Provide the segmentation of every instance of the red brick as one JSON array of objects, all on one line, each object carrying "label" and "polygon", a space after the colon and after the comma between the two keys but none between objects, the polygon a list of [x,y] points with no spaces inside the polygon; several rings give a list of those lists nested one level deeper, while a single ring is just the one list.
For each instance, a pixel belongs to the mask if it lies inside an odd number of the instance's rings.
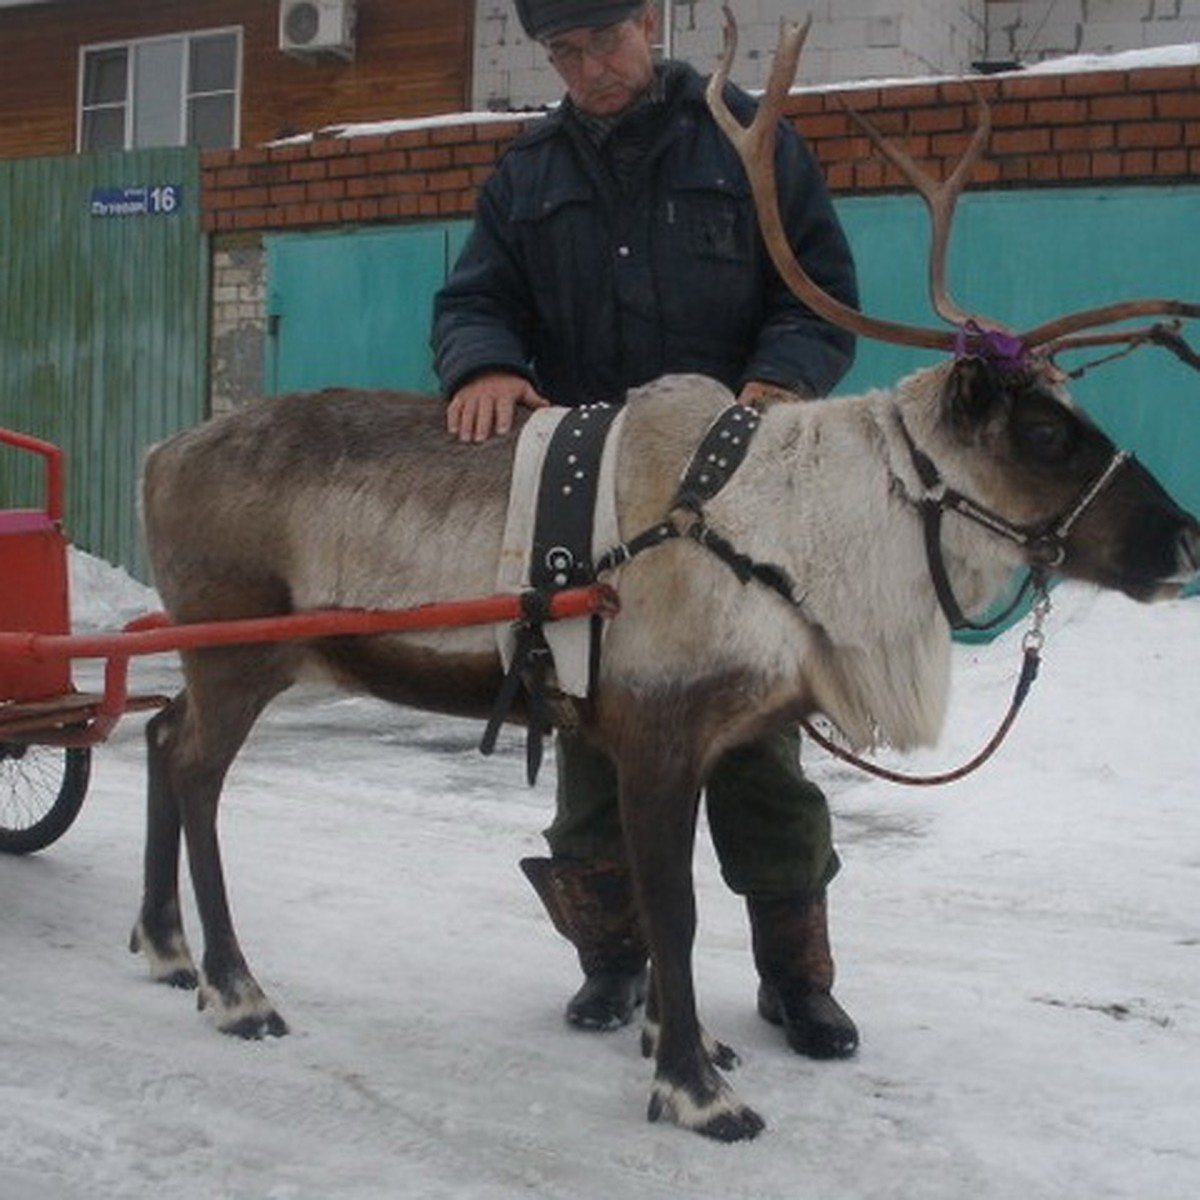
[{"label": "red brick", "polygon": [[274,162],[289,162],[308,157],[308,143],[304,143],[293,143],[277,146],[271,146],[266,148],[267,157]]},{"label": "red brick", "polygon": [[448,148],[430,148],[413,150],[410,155],[410,163],[415,169],[434,170],[450,166],[452,162],[452,154]]},{"label": "red brick", "polygon": [[916,84],[891,87],[880,90],[880,104],[883,109],[910,109],[933,106],[937,101],[937,87],[933,84]]},{"label": "red brick", "polygon": [[1051,124],[1064,125],[1081,123],[1087,119],[1087,103],[1084,99],[1059,98],[1051,100],[1034,100],[1029,103],[1029,120],[1036,124]]},{"label": "red brick", "polygon": [[223,188],[236,188],[248,186],[251,182],[250,168],[244,166],[233,166],[215,171],[215,186]]},{"label": "red brick", "polygon": [[302,203],[307,197],[307,190],[304,184],[289,184],[280,186],[273,186],[268,191],[270,204],[274,206],[286,205],[296,203]]},{"label": "red brick", "polygon": [[1016,75],[1007,77],[1000,81],[1001,95],[1006,98],[1029,99],[1054,97],[1063,94],[1063,75]]},{"label": "red brick", "polygon": [[1042,127],[998,131],[992,138],[992,152],[998,156],[1038,153],[1050,150],[1050,132]]},{"label": "red brick", "polygon": [[470,181],[469,172],[462,169],[457,170],[447,170],[432,172],[428,175],[428,190],[432,192],[441,192],[452,191],[469,186]]},{"label": "red brick", "polygon": [[285,183],[288,178],[288,165],[284,163],[277,163],[262,162],[248,166],[248,169],[251,183],[257,185],[271,185]]},{"label": "red brick", "polygon": [[865,87],[853,87],[827,93],[827,104],[835,103],[842,108],[848,106],[862,112],[869,112],[878,110],[882,107],[885,88]]},{"label": "red brick", "polygon": [[451,125],[435,126],[430,129],[430,145],[453,145],[472,141],[475,137],[475,127],[472,123]]},{"label": "red brick", "polygon": [[328,180],[309,184],[307,190],[307,196],[309,200],[319,202],[328,202],[337,201],[345,195],[346,185],[344,181],[338,180]]},{"label": "red brick", "polygon": [[1098,97],[1089,101],[1089,116],[1090,120],[1119,122],[1151,119],[1154,113],[1154,99],[1147,95],[1123,95],[1110,97]]},{"label": "red brick", "polygon": [[475,140],[479,142],[505,142],[513,140],[528,128],[530,122],[524,121],[513,121],[509,122],[481,123],[475,125]]},{"label": "red brick", "polygon": [[1154,172],[1154,153],[1147,150],[1135,150],[1127,152],[1122,155],[1121,168],[1122,175],[1126,177],[1145,177],[1152,176]]},{"label": "red brick", "polygon": [[1032,157],[1029,161],[1029,170],[1028,177],[1031,181],[1044,183],[1058,181],[1061,177],[1061,169],[1059,156],[1053,155],[1040,155]]},{"label": "red brick", "polygon": [[917,133],[940,133],[961,130],[965,125],[962,107],[956,105],[945,105],[938,108],[917,110],[912,113],[909,125],[910,130]]},{"label": "red brick", "polygon": [[1085,125],[1069,126],[1052,130],[1052,145],[1055,150],[1065,151],[1080,150],[1101,150],[1110,148],[1114,145],[1115,135],[1115,127],[1110,124],[1091,124]]},{"label": "red brick", "polygon": [[350,152],[355,155],[364,156],[375,154],[388,147],[388,136],[383,134],[366,134],[352,136],[345,139],[350,145]]},{"label": "red brick", "polygon": [[854,169],[850,164],[843,161],[833,163],[825,169],[826,182],[830,190],[836,193],[849,192],[853,190],[854,178]]},{"label": "red brick", "polygon": [[990,115],[993,128],[998,128],[1027,125],[1029,119],[1027,102],[1020,100],[1007,100],[990,105]]},{"label": "red brick", "polygon": [[1182,126],[1176,122],[1138,122],[1117,126],[1117,142],[1119,146],[1132,148],[1149,147],[1170,147],[1182,144],[1183,138]]},{"label": "red brick", "polygon": [[1120,94],[1126,90],[1127,73],[1114,70],[1076,73],[1064,75],[1064,94],[1071,96],[1087,96]]},{"label": "red brick", "polygon": [[790,117],[819,115],[826,110],[826,101],[823,93],[797,93],[788,96],[783,107],[784,116]]},{"label": "red brick", "polygon": [[852,131],[851,118],[840,112],[809,116],[798,126],[805,137],[810,140],[814,140],[847,136]]},{"label": "red brick", "polygon": [[1156,176],[1179,177],[1186,176],[1188,172],[1188,151],[1182,148],[1167,150],[1162,150],[1155,154],[1155,172]]},{"label": "red brick", "polygon": [[354,178],[347,180],[346,193],[347,198],[356,199],[379,196],[387,190],[385,178],[377,176],[367,176]]},{"label": "red brick", "polygon": [[430,136],[428,127],[424,127],[416,129],[397,131],[387,135],[387,143],[389,147],[402,149],[428,146],[430,142]]},{"label": "red brick", "polygon": [[349,153],[351,145],[350,139],[324,137],[315,139],[308,145],[308,153],[310,158],[336,158],[344,156]]},{"label": "red brick", "polygon": [[1168,91],[1177,89],[1188,90],[1192,89],[1196,82],[1193,68],[1189,66],[1161,66],[1150,68],[1144,68],[1131,71],[1128,77],[1128,87],[1130,91]]},{"label": "red brick", "polygon": [[309,181],[327,178],[327,166],[325,162],[320,160],[308,160],[290,164],[288,171],[289,180]]},{"label": "red brick", "polygon": [[1155,116],[1165,119],[1173,119],[1200,118],[1200,90],[1185,92],[1165,92],[1154,97]]},{"label": "red brick", "polygon": [[232,196],[232,206],[241,209],[265,206],[268,202],[268,189],[264,187],[238,189]]},{"label": "red brick", "polygon": [[328,165],[328,173],[330,178],[341,178],[369,174],[368,160],[365,156],[355,155],[331,161]]},{"label": "red brick", "polygon": [[1064,180],[1080,181],[1090,178],[1091,172],[1091,154],[1081,151],[1060,155],[1059,162],[1061,175]]},{"label": "red brick", "polygon": [[495,145],[487,143],[475,143],[456,146],[453,150],[453,161],[456,165],[493,164],[498,161]]},{"label": "red brick", "polygon": [[424,173],[416,172],[408,172],[389,175],[382,177],[385,183],[385,190],[396,193],[421,193],[429,188],[428,178]]}]

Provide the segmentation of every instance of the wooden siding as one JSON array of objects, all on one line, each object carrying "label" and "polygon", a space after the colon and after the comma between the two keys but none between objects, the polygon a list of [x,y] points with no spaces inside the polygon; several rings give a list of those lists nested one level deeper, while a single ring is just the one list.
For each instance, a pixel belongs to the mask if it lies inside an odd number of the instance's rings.
[{"label": "wooden siding", "polygon": [[0,159],[75,153],[79,47],[91,44],[238,26],[243,29],[243,80],[240,144],[250,146],[335,123],[454,112],[469,107],[473,0],[359,0],[356,60],[298,60],[277,50],[279,0],[132,0],[62,0],[56,3],[0,11]]}]

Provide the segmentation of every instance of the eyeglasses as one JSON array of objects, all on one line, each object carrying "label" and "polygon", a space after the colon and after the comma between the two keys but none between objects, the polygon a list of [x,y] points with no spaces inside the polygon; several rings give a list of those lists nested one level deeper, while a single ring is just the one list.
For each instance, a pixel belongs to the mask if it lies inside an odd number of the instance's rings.
[{"label": "eyeglasses", "polygon": [[620,48],[624,40],[627,21],[622,22],[592,30],[582,44],[574,44],[559,40],[550,42],[546,45],[549,61],[561,71],[568,72],[579,68],[584,58],[594,61],[610,57]]}]

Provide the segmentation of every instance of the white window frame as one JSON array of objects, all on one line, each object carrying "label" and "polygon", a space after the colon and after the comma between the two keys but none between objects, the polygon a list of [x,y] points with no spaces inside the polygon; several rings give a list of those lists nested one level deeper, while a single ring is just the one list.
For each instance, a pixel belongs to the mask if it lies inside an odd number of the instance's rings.
[{"label": "white window frame", "polygon": [[[190,61],[190,41],[213,36],[233,34],[236,40],[233,94],[233,124],[231,149],[240,147],[244,37],[241,25],[178,32],[167,35],[93,43],[80,47],[78,59],[76,122],[76,148],[79,153],[84,152],[83,137],[85,107],[84,94],[87,56],[92,53],[121,49],[126,50],[126,79],[124,111],[123,150],[140,149],[132,144],[134,124],[134,68],[136,47],[153,43],[184,42],[183,60],[185,65]],[[185,71],[180,74],[180,117],[179,140],[172,145],[182,146],[187,144],[188,101],[195,98],[226,93],[190,92]],[[97,105],[88,110],[104,107]]]}]

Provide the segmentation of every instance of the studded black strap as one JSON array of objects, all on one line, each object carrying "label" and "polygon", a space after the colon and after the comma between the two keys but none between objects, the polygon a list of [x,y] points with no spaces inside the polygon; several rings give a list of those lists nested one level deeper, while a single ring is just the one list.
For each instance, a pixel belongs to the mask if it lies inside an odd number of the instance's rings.
[{"label": "studded black strap", "polygon": [[562,417],[547,445],[535,519],[529,580],[534,589],[552,591],[593,582],[592,552],[593,520],[601,457],[608,431],[621,408],[617,405],[601,404],[573,408]]},{"label": "studded black strap", "polygon": [[712,424],[694,454],[685,472],[676,497],[676,505],[697,511],[724,487],[743,460],[761,419],[759,411],[742,404],[733,404],[723,410]]}]

